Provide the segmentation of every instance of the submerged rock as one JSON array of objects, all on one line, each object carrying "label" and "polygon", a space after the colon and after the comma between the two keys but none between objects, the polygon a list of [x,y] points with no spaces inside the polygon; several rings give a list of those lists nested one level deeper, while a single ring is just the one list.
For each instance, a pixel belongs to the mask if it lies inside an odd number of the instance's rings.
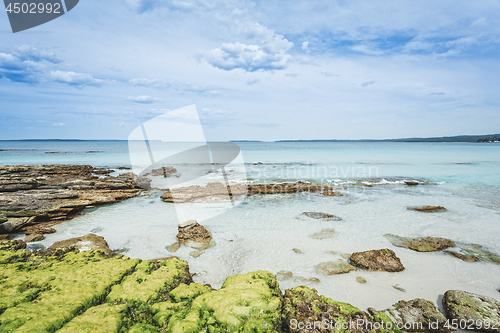
[{"label": "submerged rock", "polygon": [[460,248],[461,253],[453,251],[449,251],[448,255],[449,254],[464,261],[472,262],[476,261],[480,261],[500,265],[500,255],[490,251],[481,245],[478,244],[460,243],[455,244]]},{"label": "submerged rock", "polygon": [[336,261],[330,261],[321,263],[316,265],[315,269],[318,273],[322,273],[326,275],[342,274],[351,272],[357,269],[353,266],[345,261],[341,259],[340,259]]},{"label": "submerged rock", "polygon": [[398,327],[403,328],[408,332],[434,332],[447,333],[451,331],[450,329],[444,327],[447,321],[446,317],[442,314],[434,303],[423,299],[418,298],[408,301],[400,301],[392,306],[393,308],[381,311],[386,314]]},{"label": "submerged rock", "polygon": [[338,221],[342,220],[341,218],[334,215],[325,213],[317,212],[305,212],[303,213],[296,218],[301,219],[308,218],[326,221]]},{"label": "submerged rock", "polygon": [[317,239],[326,239],[335,237],[337,235],[335,229],[324,229],[320,231],[309,235],[310,238]]},{"label": "submerged rock", "polygon": [[356,282],[357,282],[361,284],[366,284],[367,282],[365,278],[359,276],[357,277],[356,278]]},{"label": "submerged rock", "polygon": [[408,209],[421,212],[430,213],[444,211],[446,210],[446,208],[441,206],[421,206],[419,207],[408,207]]},{"label": "submerged rock", "polygon": [[320,279],[319,279],[315,277],[305,277],[297,276],[296,278],[295,276],[294,282],[298,282],[304,284],[313,284],[320,283]]},{"label": "submerged rock", "polygon": [[300,249],[296,248],[291,249],[296,253],[299,254],[303,254],[303,253]]},{"label": "submerged rock", "polygon": [[326,190],[328,191],[321,192],[321,195],[328,196],[343,196],[343,194],[342,193],[330,190]]},{"label": "submerged rock", "polygon": [[114,256],[114,252],[108,247],[108,244],[102,236],[95,235],[90,233],[84,236],[69,239],[57,242],[51,245],[48,249],[69,248],[74,247],[81,252],[93,250],[99,250],[103,251],[105,255],[109,257]]},{"label": "submerged rock", "polygon": [[473,329],[485,332],[500,332],[500,302],[492,298],[458,290],[450,290],[445,292],[443,299],[443,306],[446,312],[447,318],[453,320],[457,320],[459,325],[464,323],[467,329]]},{"label": "submerged rock", "polygon": [[439,251],[451,247],[455,246],[455,243],[449,239],[437,237],[419,237],[415,238],[409,237],[404,237],[391,234],[385,234],[384,237],[390,241],[393,245],[410,249],[415,251],[422,252],[428,252]]},{"label": "submerged rock", "polygon": [[283,270],[276,273],[276,279],[279,281],[285,281],[291,279],[293,277],[293,273],[289,271],[285,271]]},{"label": "submerged rock", "polygon": [[364,269],[376,271],[397,272],[403,271],[405,268],[402,264],[400,260],[392,250],[388,249],[382,249],[380,250],[373,250],[353,253],[350,258],[351,264],[357,267]]}]

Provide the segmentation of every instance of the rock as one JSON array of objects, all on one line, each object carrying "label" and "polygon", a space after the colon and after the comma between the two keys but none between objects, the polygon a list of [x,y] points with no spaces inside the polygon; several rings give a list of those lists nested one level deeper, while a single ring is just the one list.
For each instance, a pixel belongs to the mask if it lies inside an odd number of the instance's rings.
[{"label": "rock", "polygon": [[12,235],[8,234],[0,234],[0,241],[9,240],[10,240],[14,237]]},{"label": "rock", "polygon": [[336,236],[336,232],[335,229],[322,229],[324,230],[309,235],[310,238],[317,239],[325,239],[332,238]]},{"label": "rock", "polygon": [[445,328],[444,326],[447,320],[434,303],[423,299],[418,298],[408,301],[400,301],[392,306],[393,308],[384,310],[379,312],[385,313],[393,322],[398,327],[405,328],[405,331],[410,332],[438,332],[443,333],[450,332],[450,329]]},{"label": "rock", "polygon": [[75,247],[81,252],[93,250],[99,250],[103,251],[106,256],[110,257],[114,256],[114,252],[109,248],[107,243],[103,237],[92,234],[87,234],[87,235],[80,237],[73,238],[57,242],[51,245],[47,250],[62,248],[66,248]]},{"label": "rock", "polygon": [[11,217],[13,218],[8,218],[7,222],[0,224],[0,234],[13,232],[17,230],[19,230],[25,226],[31,224],[36,219],[33,217],[23,217],[15,218]]},{"label": "rock", "polygon": [[357,282],[361,284],[366,284],[367,282],[365,278],[359,276],[357,277],[356,278],[356,282]]},{"label": "rock", "polygon": [[450,251],[444,251],[445,253],[454,257],[462,260],[466,262],[478,262],[479,260],[480,259],[476,256],[468,254],[464,254],[454,251],[448,250]]},{"label": "rock", "polygon": [[323,251],[327,254],[333,255],[337,255],[337,252],[335,251]]},{"label": "rock", "polygon": [[154,304],[151,309],[154,314],[153,321],[157,327],[166,327],[168,332],[224,332],[281,332],[283,321],[281,312],[282,304],[281,293],[274,275],[264,271],[258,271],[245,274],[235,275],[227,278],[220,290],[215,290],[205,285],[194,283],[187,285],[180,285],[169,293],[169,297],[167,301]]},{"label": "rock", "polygon": [[201,251],[195,250],[188,253],[193,257],[196,258],[200,256],[205,252]]},{"label": "rock", "polygon": [[22,190],[26,190],[35,189],[39,186],[36,180],[32,179],[14,178],[15,177],[11,178],[5,179],[0,178],[0,192],[14,192]]},{"label": "rock", "polygon": [[207,230],[196,221],[194,220],[190,220],[180,223],[178,226],[177,242],[173,244],[166,247],[169,252],[175,252],[179,249],[182,244],[184,244],[194,249],[199,250],[203,250],[215,246],[215,242],[212,237],[209,231]]},{"label": "rock", "polygon": [[357,252],[352,254],[350,260],[351,264],[357,267],[364,269],[376,271],[397,272],[403,271],[405,268],[402,264],[400,260],[392,250],[388,249],[382,249],[380,250],[373,250],[361,252]]},{"label": "rock", "polygon": [[417,211],[421,212],[430,213],[444,211],[447,209],[441,206],[422,206],[420,207],[408,207],[408,209]]},{"label": "rock", "polygon": [[342,220],[341,218],[334,215],[325,213],[317,212],[305,212],[300,215],[296,218],[302,219],[304,217],[326,221],[338,221]]},{"label": "rock", "polygon": [[[143,188],[148,188],[150,180],[146,178],[140,178],[131,173],[122,174],[116,177],[108,176],[114,170],[95,168],[88,165],[36,165],[32,166],[0,166],[0,182],[2,190],[0,190],[0,223],[0,233],[5,233],[24,230],[29,227],[42,223],[47,227],[75,217],[86,207],[115,203],[139,195]],[[47,233],[39,231],[28,231],[28,233]],[[96,174],[103,175],[103,177],[96,176]]]},{"label": "rock", "polygon": [[410,249],[415,251],[422,252],[428,252],[439,251],[451,247],[455,246],[455,243],[449,239],[437,237],[419,237],[415,238],[409,237],[405,237],[389,234],[385,234],[384,237],[390,241],[393,245]]},{"label": "rock", "polygon": [[0,251],[14,251],[24,249],[26,249],[26,244],[23,240],[17,239],[19,240],[4,240],[0,242]]},{"label": "rock", "polygon": [[298,254],[302,254],[303,253],[300,249],[296,248],[293,248],[293,251]]},{"label": "rock", "polygon": [[26,249],[30,251],[36,251],[45,250],[46,248],[42,244],[36,243],[30,243],[29,245],[28,243]]},{"label": "rock", "polygon": [[406,181],[404,182],[405,184],[406,185],[412,186],[419,185],[419,182],[417,181]]},{"label": "rock", "polygon": [[39,225],[32,226],[24,228],[25,233],[26,235],[35,234],[51,234],[56,232],[56,230],[54,228],[46,227],[42,225],[39,224]]},{"label": "rock", "polygon": [[443,299],[443,306],[446,312],[446,316],[451,321],[456,320],[467,324],[467,327],[471,326],[474,329],[485,332],[500,332],[500,302],[492,298],[458,290],[450,290],[445,292]]},{"label": "rock", "polygon": [[406,292],[406,290],[398,285],[393,285],[392,287],[397,290],[402,292]]},{"label": "rock", "polygon": [[167,246],[166,245],[166,249],[170,252],[175,252],[180,248],[181,244],[180,242],[177,242],[171,245]]},{"label": "rock", "polygon": [[295,193],[306,192],[333,191],[333,187],[321,185],[315,185],[300,181],[293,183],[259,184],[230,184],[230,186],[217,182],[209,183],[205,186],[194,185],[172,189],[164,193],[161,197],[162,201],[179,203],[186,202],[205,202],[233,200],[249,195],[289,194]]},{"label": "rock", "polygon": [[[355,307],[349,304],[335,301],[326,297],[318,295],[317,290],[309,288],[305,286],[300,286],[295,288],[285,290],[284,301],[283,314],[286,326],[284,331],[301,333],[314,332],[369,332],[374,322],[382,321],[382,319],[371,317],[366,313]],[[329,323],[328,328],[323,327],[321,330],[314,323]],[[342,325],[344,322],[346,329],[339,327],[334,327],[335,323]],[[393,331],[384,331],[388,333]]]},{"label": "rock", "polygon": [[291,279],[293,275],[293,273],[289,271],[285,271],[283,270],[276,273],[276,279],[279,281],[285,281]]},{"label": "rock", "polygon": [[314,277],[310,277],[306,278],[306,277],[297,276],[296,278],[295,276],[294,282],[298,282],[304,284],[309,284],[314,283],[312,284],[319,283],[320,283],[320,280],[318,278]]},{"label": "rock", "polygon": [[166,166],[161,168],[155,169],[153,169],[150,173],[146,173],[145,176],[151,175],[152,176],[163,176],[164,178],[175,177],[177,172],[177,169],[171,166]]},{"label": "rock", "polygon": [[478,244],[458,243],[455,245],[457,245],[463,253],[459,253],[454,251],[449,251],[448,255],[450,254],[462,260],[471,262],[476,261],[481,261],[495,264],[500,265],[500,255],[497,254],[488,250],[484,247]]},{"label": "rock", "polygon": [[46,238],[41,234],[29,234],[31,235],[27,235],[24,240],[26,243],[33,242],[41,241],[42,240]]},{"label": "rock", "polygon": [[343,196],[343,194],[342,193],[329,190],[327,191],[321,192],[322,195],[327,196]]},{"label": "rock", "polygon": [[331,275],[348,273],[354,270],[356,270],[356,268],[345,261],[341,259],[340,259],[336,261],[331,261],[325,262],[315,265],[315,268],[316,272],[325,274],[326,275]]}]

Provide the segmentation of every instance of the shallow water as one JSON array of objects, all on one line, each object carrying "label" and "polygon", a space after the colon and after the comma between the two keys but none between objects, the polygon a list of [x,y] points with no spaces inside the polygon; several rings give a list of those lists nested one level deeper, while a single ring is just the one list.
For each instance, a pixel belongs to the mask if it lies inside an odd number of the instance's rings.
[{"label": "shallow water", "polygon": [[[499,254],[498,236],[500,231],[500,172],[500,144],[334,143],[241,143],[242,153],[246,164],[228,166],[225,171],[236,174],[244,172],[256,182],[272,182],[279,179],[302,180],[347,186],[342,197],[327,197],[316,194],[272,195],[248,197],[235,207],[213,203],[168,204],[160,200],[161,191],[153,191],[146,195],[91,211],[71,221],[55,226],[57,233],[49,235],[41,244],[48,246],[54,242],[92,232],[105,237],[113,251],[120,249],[126,256],[148,259],[175,255],[189,262],[192,272],[198,273],[194,280],[219,287],[228,275],[262,269],[275,273],[281,270],[293,271],[294,277],[318,277],[322,282],[307,284],[328,297],[351,303],[363,309],[370,307],[383,309],[401,299],[425,298],[440,304],[440,298],[447,289],[460,289],[498,298],[500,265],[484,263],[467,263],[441,253],[420,253],[392,246],[382,235],[389,233],[405,236],[440,236],[463,242],[478,243]],[[400,257],[407,270],[399,273],[356,271],[344,275],[326,276],[316,273],[314,266],[321,262],[339,259],[342,254],[389,247]],[[109,153],[102,143],[102,153],[83,153],[97,148],[87,146],[79,152],[68,142],[65,149],[75,151],[74,158],[68,160],[48,154],[26,155],[0,152],[3,164],[71,163],[76,162],[111,167],[127,165],[125,148],[116,142]],[[196,259],[189,255],[191,248],[183,247],[172,255],[164,246],[175,243],[179,214],[182,219],[196,219],[211,231],[217,244]],[[342,217],[341,221],[325,221],[295,218],[306,211],[330,213]],[[428,214],[408,210],[407,206],[439,205],[447,207],[446,212]],[[310,238],[309,234],[332,227],[338,232],[335,238],[318,240]],[[190,183],[201,183],[217,180],[221,174],[209,174]],[[304,283],[293,279],[279,283],[283,289]],[[404,186],[404,180],[419,180],[426,185]],[[350,186],[357,183],[380,184],[373,187]],[[364,286],[356,282],[357,275],[369,281]],[[178,166],[181,174],[186,170],[198,166]],[[293,248],[299,248],[303,254],[294,253]],[[405,292],[395,289],[394,285],[404,288]]]}]

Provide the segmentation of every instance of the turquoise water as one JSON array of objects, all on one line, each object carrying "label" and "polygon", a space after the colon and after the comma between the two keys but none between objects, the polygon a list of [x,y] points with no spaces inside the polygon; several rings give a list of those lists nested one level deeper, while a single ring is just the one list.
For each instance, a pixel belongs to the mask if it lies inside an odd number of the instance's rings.
[{"label": "turquoise water", "polygon": [[[500,254],[498,239],[500,232],[500,144],[440,143],[333,143],[325,142],[303,143],[239,143],[245,164],[227,165],[226,170],[230,178],[235,174],[245,174],[256,182],[271,182],[279,180],[302,180],[342,185],[343,197],[326,197],[316,194],[300,194],[247,197],[237,204],[203,203],[167,204],[160,200],[161,190],[153,190],[146,195],[90,211],[72,220],[55,226],[56,233],[48,235],[41,245],[48,246],[54,242],[92,232],[104,236],[112,249],[122,249],[127,256],[146,259],[171,256],[164,246],[174,243],[179,221],[194,218],[210,230],[217,245],[196,259],[190,256],[191,249],[184,247],[174,254],[189,263],[192,271],[198,273],[194,280],[217,287],[230,275],[260,269],[272,271],[289,270],[299,278],[317,277],[322,281],[316,284],[294,279],[280,283],[283,289],[306,283],[326,296],[351,303],[365,309],[370,306],[381,310],[400,300],[421,297],[440,303],[439,298],[447,289],[461,289],[498,298],[500,266],[486,263],[467,263],[441,253],[420,253],[392,246],[382,235],[389,233],[405,236],[440,236],[463,242],[480,244]],[[89,164],[100,167],[130,166],[127,141],[45,142],[0,141],[0,164]],[[395,273],[357,271],[345,275],[325,276],[315,271],[314,264],[339,259],[345,254],[379,248],[393,249],[406,267],[405,272]],[[343,220],[338,222],[306,221],[295,218],[305,211],[325,212],[340,216]],[[445,213],[427,214],[410,211],[407,206],[441,205],[447,208]],[[333,228],[338,232],[335,238],[322,240],[312,239],[308,235],[326,228]],[[199,165],[177,165],[182,180],[193,168],[206,167]],[[220,179],[220,174],[211,173],[195,181],[201,183]],[[423,186],[404,186],[404,180],[418,180]],[[362,286],[356,282],[357,275],[366,278],[367,284]],[[348,186],[356,183],[379,184],[373,187]],[[406,289],[406,293],[393,289],[394,285]],[[296,254],[292,248],[300,248],[304,254]]]}]

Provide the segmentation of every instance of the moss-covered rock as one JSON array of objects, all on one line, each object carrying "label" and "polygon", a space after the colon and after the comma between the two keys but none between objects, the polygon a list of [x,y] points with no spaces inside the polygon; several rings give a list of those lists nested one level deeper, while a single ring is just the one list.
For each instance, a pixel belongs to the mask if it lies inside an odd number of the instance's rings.
[{"label": "moss-covered rock", "polygon": [[128,309],[127,305],[117,305],[104,304],[96,306],[90,308],[81,315],[74,318],[61,329],[56,332],[61,333],[72,333],[76,332],[83,333],[117,333],[126,332],[126,323],[125,319]]},{"label": "moss-covered rock", "polygon": [[445,293],[442,301],[448,319],[455,320],[466,324],[467,328],[471,327],[473,329],[486,332],[500,332],[500,302],[490,297],[475,294],[458,290],[450,290]]},{"label": "moss-covered rock", "polygon": [[285,290],[283,316],[285,321],[284,326],[284,332],[296,332],[300,333],[313,332],[392,332],[392,330],[385,329],[385,327],[395,327],[389,317],[380,315],[371,317],[366,313],[355,307],[347,303],[339,302],[333,300],[319,295],[315,289],[311,289],[305,286]]},{"label": "moss-covered rock", "polygon": [[435,237],[418,237],[414,238],[410,237],[404,237],[391,234],[385,234],[384,237],[390,241],[393,245],[410,249],[415,251],[422,252],[430,252],[443,250],[452,247],[456,244],[451,240],[445,238]]},{"label": "moss-covered rock", "polygon": [[394,307],[383,311],[397,326],[405,329],[405,331],[412,332],[432,332],[449,333],[451,330],[445,327],[446,323],[446,317],[441,313],[433,302],[422,299],[415,299],[408,301],[400,301],[392,306]]},{"label": "moss-covered rock", "polygon": [[215,332],[281,332],[282,322],[281,312],[282,304],[281,294],[274,275],[263,270],[246,274],[232,276],[226,279],[221,289],[212,292],[210,287],[197,284],[186,286],[181,285],[170,293],[171,298],[168,302],[158,303],[152,308],[156,313],[154,319],[158,325],[166,327],[167,332],[177,333],[198,332],[202,331]]},{"label": "moss-covered rock", "polygon": [[121,284],[115,285],[106,298],[108,302],[127,303],[134,305],[142,303],[150,303],[167,299],[169,292],[181,283],[191,283],[191,278],[187,262],[176,259],[171,260],[151,261],[147,260],[140,263],[136,266],[134,273],[126,277]]},{"label": "moss-covered rock", "polygon": [[155,333],[160,332],[158,328],[149,324],[140,323],[133,325],[128,332],[129,333]]},{"label": "moss-covered rock", "polygon": [[[106,260],[104,253],[100,251],[93,251],[77,253],[70,251],[65,253],[61,258],[57,254],[42,256],[31,255],[25,256],[25,249],[9,253],[15,254],[22,253],[24,259],[2,264],[2,281],[0,288],[0,322],[2,332],[10,332],[16,330],[16,332],[32,331],[41,332],[52,332],[60,328],[79,313],[101,302],[114,284],[119,283],[124,276],[130,273],[139,261],[120,256]],[[0,256],[5,255],[4,251]]]}]

